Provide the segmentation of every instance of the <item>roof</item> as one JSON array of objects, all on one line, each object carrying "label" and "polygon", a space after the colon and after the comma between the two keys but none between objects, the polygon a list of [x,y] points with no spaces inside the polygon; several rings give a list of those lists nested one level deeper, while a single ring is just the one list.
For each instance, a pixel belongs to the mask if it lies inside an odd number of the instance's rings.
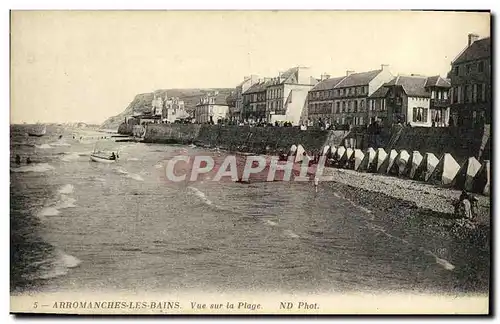
[{"label": "roof", "polygon": [[451,86],[450,82],[447,80],[438,75],[439,76],[432,76],[427,78],[427,83],[426,81],[425,87],[433,86],[438,87],[443,87],[450,88]]},{"label": "roof", "polygon": [[378,69],[380,70],[375,70],[366,72],[356,73],[350,74],[349,76],[345,77],[343,81],[339,83],[336,87],[338,88],[349,87],[368,85],[370,81],[374,79],[382,70]]},{"label": "roof", "polygon": [[320,82],[313,88],[309,91],[316,91],[327,90],[335,88],[345,77],[344,75],[343,77],[329,78]]},{"label": "roof", "polygon": [[261,92],[265,91],[267,86],[271,84],[271,81],[263,81],[256,83],[244,92],[244,94],[248,94]]},{"label": "roof", "polygon": [[387,93],[389,89],[389,88],[385,86],[385,84],[380,87],[373,93],[368,97],[371,98],[385,98]]},{"label": "roof", "polygon": [[425,87],[427,82],[428,77],[422,76],[398,76],[392,80],[383,85],[386,87],[395,86],[401,86],[407,95],[411,97],[430,97],[430,92],[427,91]]},{"label": "roof", "polygon": [[451,64],[455,64],[491,57],[491,42],[490,37],[482,39],[476,41],[462,51],[459,55]]}]

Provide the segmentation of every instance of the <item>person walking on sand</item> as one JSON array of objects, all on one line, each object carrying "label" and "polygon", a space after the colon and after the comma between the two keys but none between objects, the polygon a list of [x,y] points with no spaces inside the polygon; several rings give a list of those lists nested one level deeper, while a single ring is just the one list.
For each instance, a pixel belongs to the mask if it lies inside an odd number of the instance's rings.
[{"label": "person walking on sand", "polygon": [[314,181],[315,191],[317,194],[318,190],[319,182],[319,177],[316,175],[315,174]]}]

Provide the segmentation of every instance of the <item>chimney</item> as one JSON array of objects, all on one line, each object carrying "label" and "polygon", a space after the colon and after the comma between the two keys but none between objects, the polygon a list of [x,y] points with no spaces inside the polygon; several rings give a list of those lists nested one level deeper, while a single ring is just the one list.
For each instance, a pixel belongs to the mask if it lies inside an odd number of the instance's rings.
[{"label": "chimney", "polygon": [[322,81],[326,80],[330,78],[330,75],[329,75],[325,73],[321,75],[321,81]]},{"label": "chimney", "polygon": [[383,70],[383,71],[387,69],[389,65],[385,64],[381,64],[381,70]]},{"label": "chimney", "polygon": [[264,78],[264,82],[268,82],[272,80],[270,79],[272,78],[266,77]]},{"label": "chimney", "polygon": [[468,47],[472,45],[473,43],[479,39],[479,36],[475,34],[471,34],[473,33],[469,34],[468,35]]},{"label": "chimney", "polygon": [[244,76],[244,81],[246,81],[252,78],[249,76]]},{"label": "chimney", "polygon": [[354,71],[348,70],[346,72],[346,76],[349,76],[354,73]]}]

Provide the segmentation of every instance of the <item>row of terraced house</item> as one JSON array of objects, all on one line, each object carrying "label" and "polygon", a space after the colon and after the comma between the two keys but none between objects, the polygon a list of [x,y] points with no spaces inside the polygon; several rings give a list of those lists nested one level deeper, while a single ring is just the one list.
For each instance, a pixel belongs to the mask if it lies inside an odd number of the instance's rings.
[{"label": "row of terraced house", "polygon": [[[235,89],[225,102],[219,102],[218,120],[227,119],[245,123],[281,123],[288,122],[294,125],[309,124],[355,126],[367,125],[375,121],[385,125],[397,123],[428,127],[465,126],[470,127],[491,123],[491,45],[490,38],[479,39],[477,35],[469,34],[467,46],[457,55],[447,76],[393,75],[389,70],[389,65],[382,65],[376,70],[356,73],[352,71],[346,71],[345,75],[332,77],[325,74],[318,78],[314,77],[306,67],[293,67],[271,78],[260,78],[254,75],[246,77]],[[205,116],[198,122],[205,122],[209,117]],[[217,120],[209,119],[216,124]]]}]

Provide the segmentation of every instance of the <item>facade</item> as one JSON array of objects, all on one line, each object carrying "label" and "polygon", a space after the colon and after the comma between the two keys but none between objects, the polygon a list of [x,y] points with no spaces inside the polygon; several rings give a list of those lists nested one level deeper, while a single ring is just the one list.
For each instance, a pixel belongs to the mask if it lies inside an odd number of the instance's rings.
[{"label": "facade", "polygon": [[450,124],[459,126],[472,127],[491,123],[491,112],[492,108],[491,89],[491,42],[490,38],[478,39],[478,35],[469,34],[467,47],[462,51],[452,63],[452,69],[448,75],[451,81],[451,117]]},{"label": "facade", "polygon": [[[311,91],[308,96],[308,109],[311,113],[308,112],[308,119],[314,122],[318,122],[321,118],[332,124],[353,126],[362,125],[367,125],[369,122],[369,114],[367,106],[368,98],[385,83],[394,78],[386,65],[381,65],[381,69],[366,72],[354,73],[351,71],[347,71],[345,76],[332,79],[327,79],[323,81],[315,87],[316,91]],[[327,118],[329,108],[331,112]]]},{"label": "facade", "polygon": [[367,115],[369,123],[378,122],[380,125],[387,126],[391,124],[387,111],[387,95],[389,88],[384,86],[382,86],[369,96],[367,100],[367,105],[368,113]]},{"label": "facade", "polygon": [[228,118],[229,107],[224,96],[219,94],[216,90],[216,92],[210,93],[200,98],[200,102],[196,105],[194,113],[195,121],[198,123],[205,123],[218,124],[219,122]]},{"label": "facade", "polygon": [[169,97],[171,98],[166,98],[162,112],[162,119],[164,122],[168,122],[172,123],[179,119],[186,118],[190,115],[186,112],[184,102],[177,97]]},{"label": "facade", "polygon": [[228,119],[231,121],[238,121],[240,118],[241,112],[236,112],[236,93],[237,92],[233,91],[226,98],[226,102],[228,106]]},{"label": "facade", "polygon": [[271,81],[269,77],[264,79],[261,79],[250,87],[243,94],[243,107],[241,117],[244,121],[251,123],[256,122],[265,122],[267,114],[266,113],[266,90]]},{"label": "facade", "polygon": [[386,96],[387,115],[390,123],[404,123],[413,126],[421,126],[425,127],[436,126],[448,126],[449,114],[449,98],[448,93],[451,85],[448,81],[438,76],[429,77],[417,75],[411,75],[409,76],[398,76],[384,85],[388,90]]},{"label": "facade", "polygon": [[[243,120],[242,114],[243,108],[243,95],[250,87],[259,82],[258,78],[255,74],[250,76],[245,76],[243,81],[235,88],[234,99],[234,108],[231,108],[230,104],[230,111],[229,115],[231,120],[239,121]],[[229,99],[232,101],[232,98]]]},{"label": "facade", "polygon": [[317,121],[321,120],[333,124],[331,119],[333,114],[334,89],[341,81],[345,79],[345,76],[341,77],[331,78],[329,75],[323,74],[319,83],[309,91],[307,102],[307,118],[313,121]]},{"label": "facade", "polygon": [[285,122],[289,122],[293,125],[299,125],[301,119],[305,111],[308,92],[318,83],[318,80],[311,75],[309,67],[293,67],[282,73],[279,73],[278,77],[272,78],[266,85],[265,117],[268,122],[273,123],[277,122],[281,123]]},{"label": "facade", "polygon": [[165,98],[163,99],[154,92],[152,103],[152,109],[151,113],[154,118],[155,122],[168,122],[172,123],[181,118],[186,118],[188,115],[185,109],[184,102],[177,97],[171,97],[169,98],[167,93],[165,93]]}]

